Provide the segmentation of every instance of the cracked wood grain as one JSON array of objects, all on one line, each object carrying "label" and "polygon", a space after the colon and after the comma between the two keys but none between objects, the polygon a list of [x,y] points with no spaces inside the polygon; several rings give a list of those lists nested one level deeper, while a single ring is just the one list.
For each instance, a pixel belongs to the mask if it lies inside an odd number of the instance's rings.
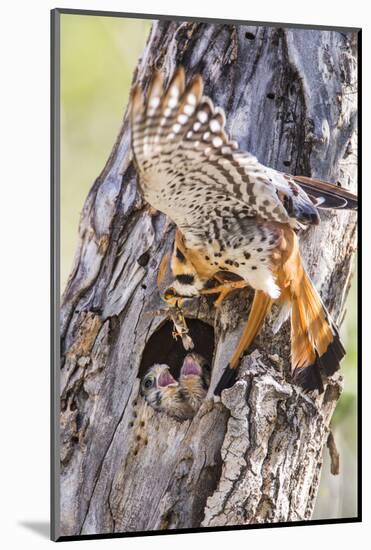
[{"label": "cracked wood grain", "polygon": [[[149,339],[165,318],[153,313],[163,307],[156,286],[156,276],[163,255],[171,250],[175,229],[162,214],[148,208],[139,195],[131,159],[128,119],[126,115],[106,167],[92,186],[82,211],[76,260],[64,293],[61,314],[61,535],[71,535],[233,525],[310,519],[320,479],[323,448],[328,440],[330,419],[341,392],[341,374],[329,380],[323,396],[305,396],[290,383],[289,330],[286,323],[276,336],[271,330],[275,312],[243,361],[239,383],[223,394],[221,402],[214,402],[210,393],[194,420],[181,423],[146,408],[138,393],[141,357]],[[155,22],[133,78],[146,86],[153,66],[163,68],[167,78],[181,62],[190,76],[198,71],[203,75],[206,93],[226,111],[227,127],[233,138],[267,165],[289,172],[313,175],[355,189],[357,161],[356,34],[279,28],[164,22]],[[355,242],[356,215],[345,212],[322,214],[322,226],[311,229],[301,236],[301,251],[309,273],[334,319],[341,319],[349,286]],[[213,387],[232,353],[246,320],[251,296],[247,289],[230,296],[216,312],[207,298],[191,301],[185,314],[214,326],[215,340],[212,382]]]}]

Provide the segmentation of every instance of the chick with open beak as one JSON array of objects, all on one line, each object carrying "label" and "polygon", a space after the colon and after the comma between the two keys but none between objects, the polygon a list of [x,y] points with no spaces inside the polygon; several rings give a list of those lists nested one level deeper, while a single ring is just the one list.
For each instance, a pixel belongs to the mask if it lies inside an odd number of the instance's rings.
[{"label": "chick with open beak", "polygon": [[210,381],[210,366],[204,357],[196,353],[188,353],[184,359],[179,378],[179,383],[181,391],[193,412],[193,415],[196,414],[206,396]]},{"label": "chick with open beak", "polygon": [[193,417],[195,414],[192,407],[184,395],[179,384],[170,373],[169,366],[165,364],[155,364],[149,370],[141,382],[141,394],[149,405],[157,411],[165,413],[178,420],[185,420]]}]

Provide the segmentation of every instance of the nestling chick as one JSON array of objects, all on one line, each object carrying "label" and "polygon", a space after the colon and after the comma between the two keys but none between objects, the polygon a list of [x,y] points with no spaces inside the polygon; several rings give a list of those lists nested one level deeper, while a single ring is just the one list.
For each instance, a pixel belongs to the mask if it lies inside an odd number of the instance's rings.
[{"label": "nestling chick", "polygon": [[195,413],[192,407],[182,392],[179,384],[170,373],[169,366],[165,364],[155,364],[150,368],[148,372],[144,377],[141,384],[141,394],[152,408],[158,411],[163,412],[179,420],[185,420],[193,417]]},{"label": "nestling chick", "polygon": [[206,396],[208,387],[210,383],[210,367],[205,359],[200,355],[196,353],[189,353],[185,358],[181,369],[179,381],[180,387],[183,394],[194,414],[196,414]]}]

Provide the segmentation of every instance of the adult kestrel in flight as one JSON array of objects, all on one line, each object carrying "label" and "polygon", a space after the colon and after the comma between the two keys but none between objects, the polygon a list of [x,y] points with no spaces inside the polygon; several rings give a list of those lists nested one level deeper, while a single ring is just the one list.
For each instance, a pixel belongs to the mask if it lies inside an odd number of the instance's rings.
[{"label": "adult kestrel in flight", "polygon": [[[131,100],[132,149],[142,195],[151,206],[164,213],[174,222],[177,228],[171,263],[174,282],[165,294],[169,303],[188,297],[220,292],[219,303],[232,289],[251,286],[255,293],[246,327],[215,391],[216,395],[234,383],[237,367],[241,357],[257,335],[273,302],[291,313],[291,361],[294,381],[306,389],[324,391],[320,368],[329,376],[336,371],[345,353],[336,328],[306,272],[300,255],[297,231],[320,221],[318,208],[357,208],[357,198],[349,192],[334,185],[307,177],[290,176],[261,164],[254,156],[239,149],[225,132],[225,113],[203,94],[202,76],[195,75],[186,86],[184,68],[178,68],[166,89],[163,83],[163,73],[155,71],[145,97],[140,87],[134,87]],[[223,273],[238,275],[239,281],[227,281]],[[218,281],[218,287],[208,288],[211,279]]]}]

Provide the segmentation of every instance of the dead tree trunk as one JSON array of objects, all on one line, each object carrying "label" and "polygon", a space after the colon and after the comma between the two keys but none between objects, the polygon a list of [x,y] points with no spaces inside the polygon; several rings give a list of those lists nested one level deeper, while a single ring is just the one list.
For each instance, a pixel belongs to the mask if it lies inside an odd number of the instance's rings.
[{"label": "dead tree trunk", "polygon": [[[154,214],[139,196],[130,155],[130,135],[127,116],[106,166],[89,193],[81,216],[79,249],[63,298],[61,329],[62,342],[61,385],[61,535],[87,534],[244,524],[310,519],[314,506],[330,419],[341,391],[341,376],[330,378],[323,396],[304,395],[289,382],[289,333],[287,325],[274,337],[268,323],[249,355],[242,361],[240,381],[223,395],[221,404],[208,399],[193,421],[178,422],[146,408],[138,394],[139,378],[143,370],[165,353],[175,371],[179,366],[179,350],[163,317],[149,313],[161,305],[156,285],[156,273],[162,256],[172,245],[175,229],[161,213]],[[226,111],[227,129],[242,148],[256,155],[263,164],[294,174],[313,175],[354,189],[356,181],[356,34],[335,32],[162,21],[154,24],[143,55],[136,70],[134,81],[147,81],[153,66],[162,67],[169,76],[180,62],[189,75],[199,71],[205,80],[207,94]],[[350,279],[356,220],[354,213],[323,213],[321,227],[308,230],[300,239],[305,264],[334,319],[340,321]],[[217,312],[205,297],[193,301],[186,312],[195,341],[213,361],[212,387],[231,355],[248,313],[250,293],[242,290],[229,298]]]}]

